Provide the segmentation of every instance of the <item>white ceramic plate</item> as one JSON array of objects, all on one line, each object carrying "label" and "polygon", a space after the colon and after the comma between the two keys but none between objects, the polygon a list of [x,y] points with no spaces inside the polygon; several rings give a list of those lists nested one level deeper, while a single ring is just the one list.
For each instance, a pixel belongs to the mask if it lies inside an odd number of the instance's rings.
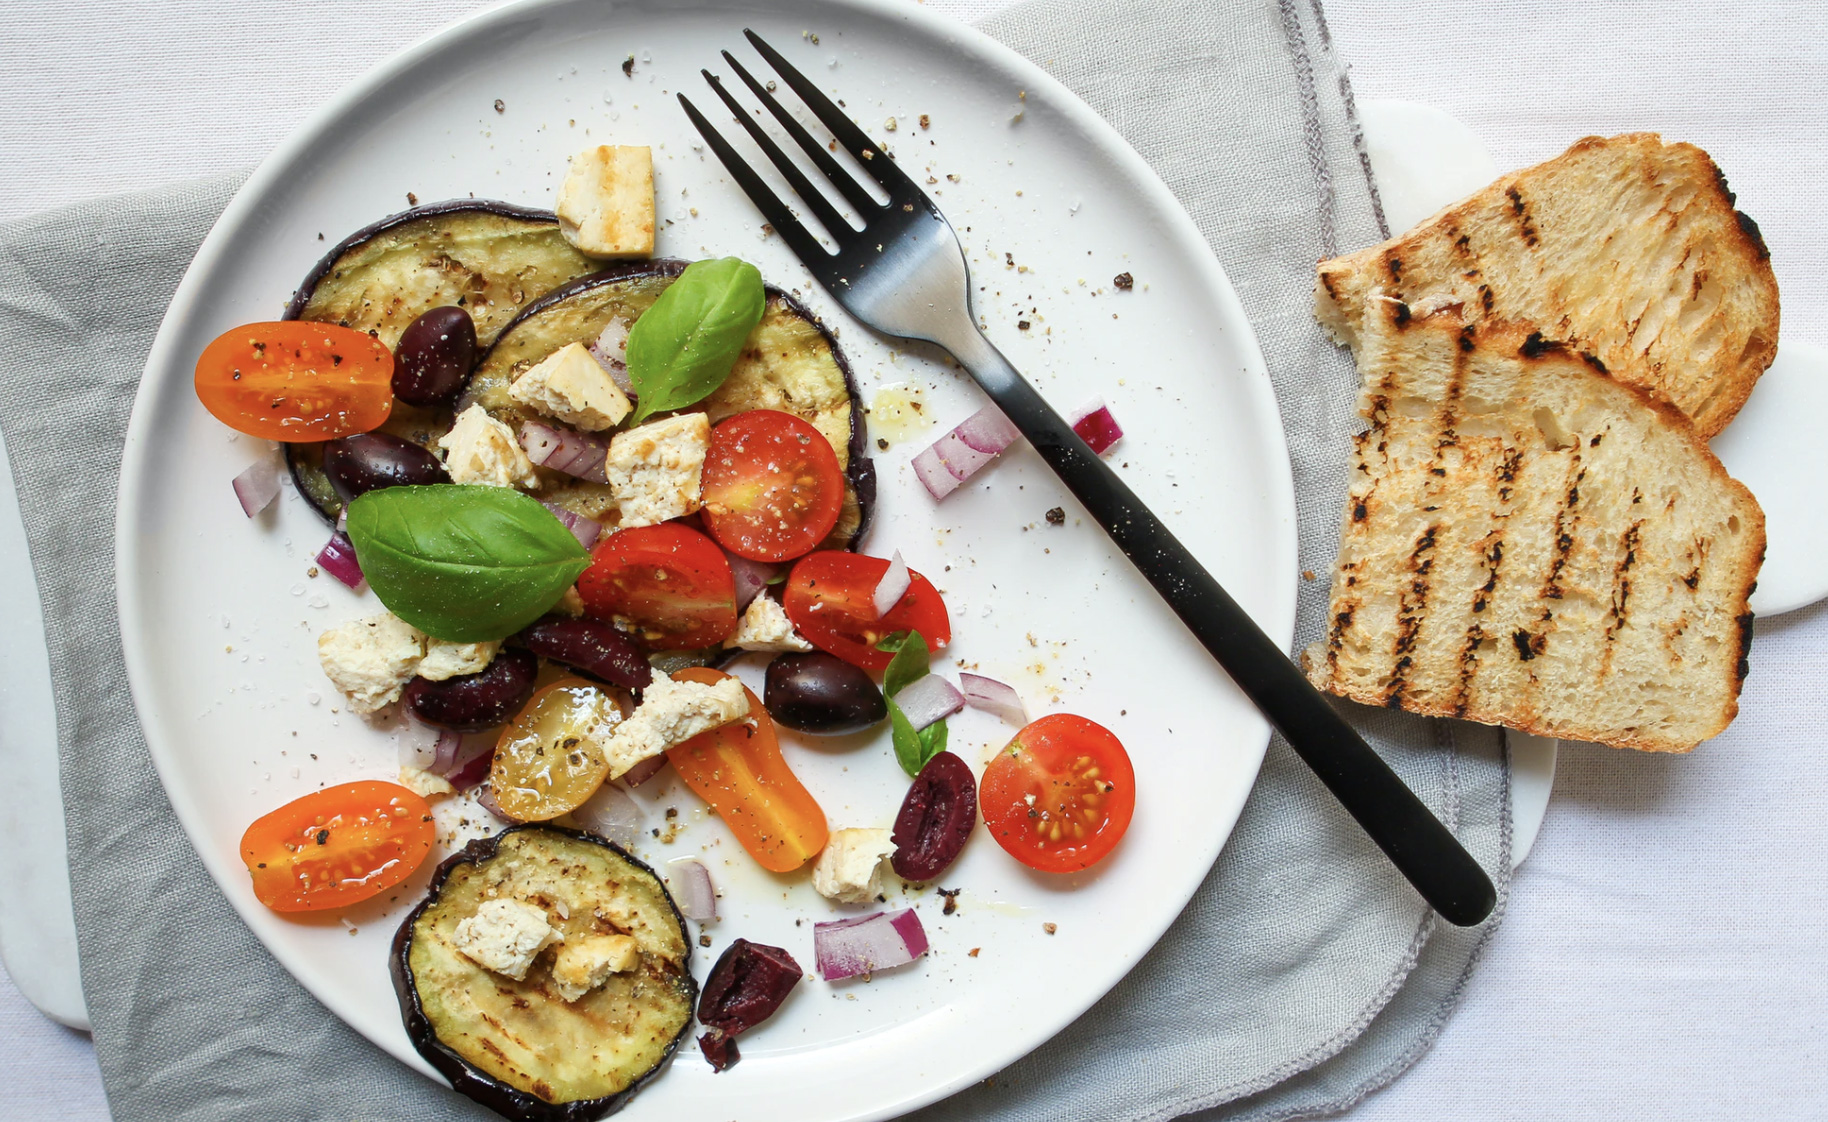
[{"label": "white ceramic plate", "polygon": [[[905,5],[807,0],[677,7],[659,0],[613,5],[581,1],[519,4],[466,21],[397,57],[334,101],[262,166],[216,225],[179,290],[152,352],[127,439],[119,521],[119,602],[132,689],[163,781],[204,862],[258,937],[325,1004],[380,1046],[424,1072],[401,1027],[385,966],[387,940],[431,869],[378,902],[314,920],[282,920],[253,900],[236,844],[252,818],[319,785],[395,774],[395,746],[346,712],[316,666],[315,635],[379,605],[305,572],[327,529],[294,493],[253,523],[242,517],[227,483],[262,450],[211,420],[190,392],[190,370],[203,344],[236,323],[269,318],[327,244],[408,201],[475,195],[546,206],[570,152],[618,140],[655,146],[663,255],[741,254],[837,322],[868,401],[884,383],[916,382],[937,424],[879,453],[881,500],[871,551],[900,550],[947,594],[956,640],[936,669],[966,663],[1017,684],[1034,712],[1076,711],[1116,730],[1137,763],[1139,813],[1122,847],[1092,874],[1061,878],[1028,873],[981,832],[941,883],[965,889],[950,918],[932,893],[914,896],[935,948],[923,962],[863,984],[806,983],[766,1028],[745,1039],[743,1065],[719,1078],[691,1054],[634,1101],[630,1117],[721,1116],[810,1119],[884,1118],[938,1098],[1002,1067],[1058,1031],[1120,979],[1172,921],[1218,854],[1255,779],[1267,726],[1027,449],[1018,449],[937,508],[907,468],[911,454],[982,403],[960,373],[892,350],[842,318],[696,142],[671,93],[714,103],[696,74],[752,25],[830,88],[917,173],[931,166],[936,199],[965,237],[990,334],[1059,408],[1101,393],[1132,435],[1110,455],[1124,475],[1279,642],[1292,634],[1295,526],[1285,444],[1260,353],[1222,272],[1173,196],[1105,123],[1044,73],[977,33]],[[762,874],[691,795],[666,785],[643,795],[656,814],[677,806],[682,833],[641,848],[654,863],[703,850],[725,898],[699,973],[734,935],[785,946],[811,966],[811,922],[839,914],[798,878]],[[882,736],[786,749],[835,826],[888,825],[906,786]],[[1013,731],[978,711],[957,718],[951,743],[977,768]],[[1123,271],[1137,277],[1130,293],[1110,284]]]}]

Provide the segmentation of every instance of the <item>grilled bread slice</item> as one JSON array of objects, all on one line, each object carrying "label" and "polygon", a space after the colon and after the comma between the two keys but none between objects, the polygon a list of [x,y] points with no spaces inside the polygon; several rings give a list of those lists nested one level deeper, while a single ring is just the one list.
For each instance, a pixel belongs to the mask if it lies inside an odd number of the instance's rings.
[{"label": "grilled bread slice", "polygon": [[1735,714],[1752,628],[1747,602],[1764,552],[1764,519],[1750,492],[1729,477],[1686,418],[1669,404],[1604,374],[1596,360],[1521,327],[1489,320],[1466,325],[1454,307],[1421,316],[1404,303],[1372,293],[1360,329],[1361,410],[1371,427],[1357,439],[1340,554],[1332,583],[1328,637],[1305,651],[1304,664],[1315,686],[1359,702],[1518,728],[1538,734],[1655,751],[1686,751],[1725,728]]},{"label": "grilled bread slice", "polygon": [[1688,415],[1704,439],[1716,434],[1733,418],[1775,355],[1780,303],[1768,253],[1754,221],[1734,209],[1734,197],[1708,154],[1689,144],[1664,144],[1655,133],[1582,139],[1555,160],[1509,175],[1392,240],[1319,265],[1315,314],[1340,342],[1353,345],[1366,296],[1374,287],[1423,309],[1431,296],[1462,301],[1467,317],[1520,321],[1595,355],[1619,380],[1655,390]]}]

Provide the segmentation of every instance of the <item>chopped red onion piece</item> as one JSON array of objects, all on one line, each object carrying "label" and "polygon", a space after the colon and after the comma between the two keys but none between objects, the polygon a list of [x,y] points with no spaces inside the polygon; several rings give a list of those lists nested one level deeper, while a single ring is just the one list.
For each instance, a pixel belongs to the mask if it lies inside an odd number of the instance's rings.
[{"label": "chopped red onion piece", "polygon": [[437,737],[434,749],[434,759],[426,770],[447,778],[456,767],[458,752],[462,744],[462,735],[454,730],[442,729],[437,731]]},{"label": "chopped red onion piece", "polygon": [[401,766],[433,771],[440,759],[441,731],[401,715],[392,735],[396,743],[398,760]]},{"label": "chopped red onion piece", "polygon": [[625,394],[632,394],[633,386],[628,374],[626,363],[626,346],[628,335],[628,327],[619,317],[609,322],[589,348],[591,354]]},{"label": "chopped red onion piece", "polygon": [[599,538],[602,528],[600,523],[553,503],[542,503],[574,536],[585,549],[590,549]]},{"label": "chopped red onion piece", "polygon": [[587,481],[601,483],[607,483],[606,464],[609,439],[535,421],[525,421],[520,429],[519,441],[532,463]]},{"label": "chopped red onion piece", "polygon": [[338,528],[317,556],[316,560],[320,568],[352,589],[358,589],[363,585],[365,578],[357,559],[353,543],[342,529]]},{"label": "chopped red onion piece", "polygon": [[254,463],[233,479],[232,486],[245,515],[251,518],[270,505],[281,489],[279,460],[276,456],[269,454]]},{"label": "chopped red onion piece", "polygon": [[490,775],[494,753],[494,745],[486,741],[468,755],[460,755],[451,772],[446,778],[460,792],[466,791],[483,783]]},{"label": "chopped red onion piece", "polygon": [[506,814],[495,800],[491,788],[485,785],[479,789],[475,797],[475,801],[493,816],[505,822],[513,823],[517,820]]},{"label": "chopped red onion piece", "polygon": [[1076,412],[1072,426],[1074,430],[1087,444],[1094,454],[1102,454],[1123,437],[1123,431],[1101,398],[1094,398]]},{"label": "chopped red onion piece", "polygon": [[904,965],[926,953],[929,944],[918,916],[911,908],[892,912],[814,925],[814,944],[817,967],[821,978],[830,981]]},{"label": "chopped red onion piece", "polygon": [[936,674],[927,674],[900,689],[894,696],[894,700],[917,732],[964,707],[965,697],[944,678]]},{"label": "chopped red onion piece", "polygon": [[620,787],[606,782],[592,797],[571,813],[574,819],[587,830],[626,848],[632,845],[640,833],[644,815],[639,805]]},{"label": "chopped red onion piece", "polygon": [[736,608],[740,614],[765,589],[769,581],[781,572],[781,566],[739,557],[733,554],[727,554],[735,584]]},{"label": "chopped red onion piece", "polygon": [[877,618],[883,617],[904,597],[911,585],[911,574],[898,549],[893,555],[890,565],[874,591],[873,602]]},{"label": "chopped red onion piece", "polygon": [[960,424],[914,458],[913,465],[922,482],[936,500],[943,498],[1011,444],[1021,434],[994,406],[987,406]]},{"label": "chopped red onion piece", "polygon": [[636,788],[646,782],[661,771],[668,761],[668,757],[662,752],[636,764],[620,776],[620,781],[628,788]]},{"label": "chopped red onion piece", "polygon": [[960,672],[960,684],[965,703],[973,707],[994,713],[1013,724],[1020,726],[1028,723],[1025,707],[1019,694],[1010,686],[998,680],[967,672]]},{"label": "chopped red onion piece", "polygon": [[707,868],[697,858],[687,857],[668,862],[668,867],[676,873],[667,879],[683,915],[696,922],[715,921],[718,917],[715,890]]}]

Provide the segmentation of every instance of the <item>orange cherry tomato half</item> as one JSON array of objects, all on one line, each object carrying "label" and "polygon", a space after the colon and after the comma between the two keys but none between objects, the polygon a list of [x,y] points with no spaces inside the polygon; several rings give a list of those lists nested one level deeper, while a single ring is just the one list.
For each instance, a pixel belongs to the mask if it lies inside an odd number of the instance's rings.
[{"label": "orange cherry tomato half", "polygon": [[913,572],[909,589],[890,611],[878,619],[873,602],[874,591],[891,565],[888,560],[840,551],[813,552],[795,564],[789,576],[783,599],[785,611],[800,634],[820,649],[871,672],[885,671],[894,655],[877,649],[877,644],[895,632],[918,630],[931,650],[946,646],[951,638],[949,618],[941,595],[925,577]]},{"label": "orange cherry tomato half", "polygon": [[331,324],[298,321],[244,324],[220,335],[205,348],[197,362],[194,387],[201,402],[220,422],[248,435],[285,442],[316,442],[373,430],[387,419],[393,406],[393,356],[386,346],[364,332]]},{"label": "orange cherry tomato half", "polygon": [[427,800],[405,787],[382,781],[359,781],[322,789],[287,804],[252,822],[242,838],[241,855],[251,875],[256,896],[267,908],[284,913],[334,909],[366,900],[401,882],[423,863],[435,843],[435,828]]},{"label": "orange cherry tomato half", "polygon": [[733,574],[728,559],[715,543],[702,534],[674,522],[616,531],[593,549],[591,564],[576,584],[588,614],[606,622],[617,615],[638,625],[641,640],[652,650],[695,649],[717,645],[735,633],[738,621]]},{"label": "orange cherry tomato half", "polygon": [[979,801],[984,821],[997,842],[1021,863],[1043,872],[1073,872],[1087,868],[1107,855],[1119,843],[1131,820],[1135,803],[1135,775],[1128,754],[1114,734],[1092,721],[1070,714],[1045,715],[1024,728],[988,765],[980,782]]},{"label": "orange cherry tomato half", "polygon": [[[745,849],[767,870],[787,873],[802,866],[825,848],[829,835],[826,817],[815,799],[798,780],[781,754],[774,726],[761,700],[745,688],[751,708],[748,720],[709,731],[667,750],[667,758],[683,781],[718,813]],[[708,668],[690,667],[673,673],[674,680],[713,684],[729,676]]]},{"label": "orange cherry tomato half", "polygon": [[713,428],[703,471],[703,522],[720,545],[739,557],[766,562],[782,562],[809,553],[832,532],[842,511],[845,480],[829,440],[808,422],[792,414],[770,410],[753,410],[727,419]]}]

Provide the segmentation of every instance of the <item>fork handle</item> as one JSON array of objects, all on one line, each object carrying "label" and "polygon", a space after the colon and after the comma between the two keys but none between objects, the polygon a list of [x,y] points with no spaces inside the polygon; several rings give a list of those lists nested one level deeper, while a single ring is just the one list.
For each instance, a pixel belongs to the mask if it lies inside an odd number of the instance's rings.
[{"label": "fork handle", "polygon": [[1449,922],[1463,927],[1479,923],[1491,913],[1497,897],[1491,881],[1479,864],[1199,562],[988,341],[974,328],[947,346],[1172,609],[1429,904]]}]

